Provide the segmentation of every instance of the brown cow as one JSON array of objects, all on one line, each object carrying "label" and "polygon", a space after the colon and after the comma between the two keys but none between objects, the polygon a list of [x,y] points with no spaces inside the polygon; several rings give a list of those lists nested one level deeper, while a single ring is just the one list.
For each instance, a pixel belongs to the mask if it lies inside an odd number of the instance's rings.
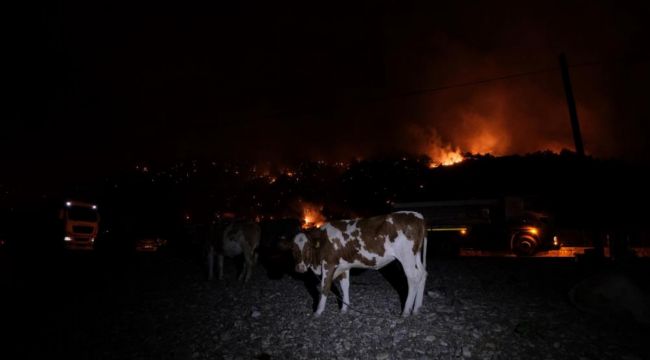
[{"label": "brown cow", "polygon": [[321,296],[315,315],[318,316],[323,312],[333,279],[339,279],[343,296],[342,312],[347,312],[349,301],[349,272],[351,268],[361,268],[380,269],[396,259],[402,264],[408,283],[408,293],[402,314],[404,317],[418,312],[422,304],[426,278],[426,232],[424,218],[420,213],[403,211],[390,214],[363,219],[333,221],[324,224],[317,229],[296,235],[293,240],[292,249],[296,264],[296,272],[303,273],[310,269],[321,278]]},{"label": "brown cow", "polygon": [[249,280],[257,257],[256,250],[259,245],[261,232],[258,224],[251,221],[245,222],[236,222],[228,225],[224,228],[218,226],[216,232],[208,245],[207,259],[208,267],[208,279],[212,280],[213,276],[214,253],[217,254],[218,278],[220,281],[223,277],[223,264],[224,256],[233,257],[243,254],[245,262],[242,271],[239,276],[239,280],[245,282]]}]

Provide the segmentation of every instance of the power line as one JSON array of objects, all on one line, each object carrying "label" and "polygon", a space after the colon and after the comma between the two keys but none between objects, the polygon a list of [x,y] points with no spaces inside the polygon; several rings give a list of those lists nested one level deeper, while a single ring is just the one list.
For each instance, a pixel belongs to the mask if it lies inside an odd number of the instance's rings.
[{"label": "power line", "polygon": [[421,94],[423,93],[440,91],[450,89],[463,87],[481,84],[502,80],[515,78],[527,76],[535,74],[550,72],[559,70],[559,67],[550,67],[547,68],[531,71],[506,75],[493,78],[484,79],[475,81],[456,84],[448,85],[432,88],[427,88],[415,90],[400,94],[399,96],[408,96]]},{"label": "power line", "polygon": [[[521,73],[516,73],[485,79],[468,82],[442,86],[438,87],[418,89],[399,94],[398,96],[407,96],[418,95],[423,93],[440,91],[450,89],[476,85],[497,81],[521,77],[548,72],[560,71],[559,66],[554,66]],[[604,65],[614,63],[623,62],[626,60],[620,59],[605,62],[597,61],[585,62],[568,66],[570,68],[574,68],[594,66]],[[640,59],[635,62],[645,62],[649,59]]]},{"label": "power line", "polygon": [[[561,69],[556,66],[519,73],[510,74],[496,77],[468,82],[449,85],[431,88],[427,88],[415,90],[400,94],[399,96],[405,96],[418,95],[423,93],[440,91],[450,89],[470,86],[503,80],[516,78],[543,73],[558,71]],[[603,62],[587,62],[569,66],[569,68],[585,67],[590,66],[603,65]]]},{"label": "power line", "polygon": [[[338,105],[362,105],[372,102],[381,101],[399,98],[423,95],[423,94],[442,91],[456,88],[460,88],[489,83],[499,81],[529,76],[539,74],[553,72],[560,72],[560,66],[553,66],[525,72],[509,74],[490,78],[455,84],[445,85],[437,87],[417,89],[399,93],[388,94],[381,96],[370,97],[362,100],[343,101],[338,103]],[[570,65],[569,68],[575,68],[606,65],[614,63],[624,62],[630,59],[619,59],[608,61],[593,61]],[[280,112],[276,115],[296,114],[314,112],[310,110],[298,110],[296,111],[288,111]],[[635,62],[645,62],[649,59],[640,59]]]}]

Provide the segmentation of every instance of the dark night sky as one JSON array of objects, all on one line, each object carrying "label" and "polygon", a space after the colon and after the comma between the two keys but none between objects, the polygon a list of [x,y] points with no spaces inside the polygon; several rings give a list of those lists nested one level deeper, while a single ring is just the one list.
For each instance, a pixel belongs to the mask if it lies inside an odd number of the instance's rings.
[{"label": "dark night sky", "polygon": [[565,51],[571,64],[596,63],[571,69],[587,151],[597,156],[648,161],[647,123],[649,119],[650,81],[648,7],[644,1],[495,1],[345,2],[337,5],[331,2],[214,2],[209,6],[137,2],[49,1],[43,5],[16,9],[7,31],[8,111],[0,137],[0,164],[9,180],[32,177],[100,174],[141,161],[164,161],[186,158],[246,159],[285,162],[300,156],[340,159],[398,151],[427,152],[432,144],[457,147],[462,150],[510,154],[573,146],[559,71],[551,71],[518,78],[401,97],[415,90],[463,83],[557,66],[558,53]]}]

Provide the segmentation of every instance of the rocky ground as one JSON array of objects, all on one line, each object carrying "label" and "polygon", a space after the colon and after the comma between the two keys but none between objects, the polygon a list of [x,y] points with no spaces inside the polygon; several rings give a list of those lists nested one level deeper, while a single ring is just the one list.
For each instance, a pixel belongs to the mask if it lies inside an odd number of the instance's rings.
[{"label": "rocky ground", "polygon": [[578,311],[567,299],[567,290],[585,274],[579,265],[568,259],[430,259],[425,305],[419,315],[404,319],[400,317],[400,299],[404,292],[398,265],[390,266],[382,272],[364,271],[352,275],[350,290],[352,310],[346,314],[339,313],[336,298],[330,297],[325,313],[319,319],[312,316],[312,279],[286,275],[271,279],[263,266],[258,266],[252,280],[244,286],[235,280],[235,268],[232,262],[226,262],[226,279],[221,282],[205,280],[200,263],[191,258],[156,254],[142,254],[117,261],[92,256],[61,260],[28,271],[19,265],[4,267],[3,288],[3,343],[1,351],[12,356],[3,359],[39,357],[113,359],[462,359],[650,359],[647,341],[650,337],[649,327],[616,318],[599,316]]}]

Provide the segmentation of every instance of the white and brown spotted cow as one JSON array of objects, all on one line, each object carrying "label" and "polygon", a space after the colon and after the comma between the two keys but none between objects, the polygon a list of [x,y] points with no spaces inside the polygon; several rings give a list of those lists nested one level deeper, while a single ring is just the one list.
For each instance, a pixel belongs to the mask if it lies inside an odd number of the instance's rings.
[{"label": "white and brown spotted cow", "polygon": [[[347,312],[349,301],[349,272],[351,268],[359,268],[380,269],[396,259],[402,264],[408,283],[408,293],[402,314],[403,317],[418,312],[422,304],[426,278],[426,257],[426,231],[423,216],[415,212],[396,212],[391,214],[363,219],[332,221],[310,231],[297,234],[293,240],[292,249],[296,264],[296,272],[303,273],[310,269],[321,278],[321,296],[315,315],[319,316],[324,310],[333,279],[339,279],[343,297],[342,312]],[[424,247],[424,257],[422,252]]]},{"label": "white and brown spotted cow", "polygon": [[223,277],[223,266],[224,256],[233,257],[244,254],[244,265],[242,271],[239,276],[239,280],[248,281],[252,274],[253,268],[256,262],[257,258],[256,250],[259,246],[261,233],[259,225],[251,221],[249,222],[237,222],[224,226],[216,226],[209,242],[207,252],[208,274],[208,279],[213,279],[213,273],[214,255],[217,255],[218,278],[220,281]]}]

